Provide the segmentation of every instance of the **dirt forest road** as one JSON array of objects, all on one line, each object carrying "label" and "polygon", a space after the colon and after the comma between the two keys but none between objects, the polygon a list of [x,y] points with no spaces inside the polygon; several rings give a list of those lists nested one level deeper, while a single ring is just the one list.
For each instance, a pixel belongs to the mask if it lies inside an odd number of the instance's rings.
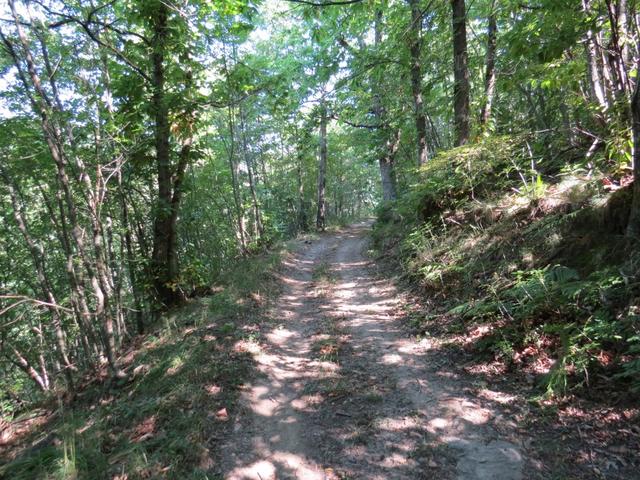
[{"label": "dirt forest road", "polygon": [[523,448],[508,422],[491,403],[465,392],[455,374],[434,363],[438,358],[428,341],[418,341],[403,331],[400,314],[403,298],[390,281],[380,277],[366,254],[369,223],[358,223],[335,234],[327,234],[309,243],[300,242],[300,248],[286,263],[282,273],[283,292],[271,315],[274,320],[255,352],[259,373],[253,383],[245,388],[241,408],[224,449],[222,478],[229,480],[332,479],[411,479],[517,480],[525,477]]}]

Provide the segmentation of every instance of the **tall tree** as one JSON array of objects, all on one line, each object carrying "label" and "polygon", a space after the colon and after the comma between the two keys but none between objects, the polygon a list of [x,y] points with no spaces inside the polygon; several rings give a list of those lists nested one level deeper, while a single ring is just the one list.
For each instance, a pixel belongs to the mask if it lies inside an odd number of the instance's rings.
[{"label": "tall tree", "polygon": [[[380,153],[379,164],[383,197],[383,201],[391,201],[397,199],[397,188],[395,166],[395,157],[396,156],[400,133],[398,129],[391,130],[388,126],[387,115],[383,103],[381,88],[382,77],[378,68],[378,77],[373,79],[372,91],[373,97],[373,113],[377,123],[376,129],[378,138],[384,138],[384,143],[379,148]],[[377,9],[375,13],[374,26],[374,46],[378,55],[382,45],[382,29],[383,13],[381,9]]]},{"label": "tall tree", "polygon": [[455,144],[459,146],[468,143],[470,136],[470,86],[468,62],[466,27],[466,9],[464,0],[451,0],[452,12],[453,42],[453,52],[454,60],[453,64],[454,78],[454,90],[453,94],[455,125]]},{"label": "tall tree", "polygon": [[492,0],[490,7],[490,12],[488,17],[487,42],[485,67],[484,100],[481,111],[480,118],[480,124],[483,128],[487,126],[491,117],[491,113],[495,94],[496,82],[496,58],[497,36],[497,16],[495,0]]},{"label": "tall tree", "polygon": [[[588,73],[587,78],[589,88],[589,92],[592,98],[597,101],[601,109],[605,110],[609,108],[608,100],[605,94],[602,75],[599,66],[599,56],[597,50],[598,47],[596,37],[592,28],[588,28],[585,37],[585,49]],[[588,17],[592,15],[592,8],[590,0],[582,0],[582,6],[584,14]]]},{"label": "tall tree", "polygon": [[[105,227],[102,211],[107,185],[105,174],[106,166],[101,163],[95,164],[95,174],[91,175],[85,160],[77,146],[72,127],[67,121],[69,114],[65,111],[53,71],[50,67],[48,48],[44,40],[39,43],[48,80],[43,82],[33,47],[24,29],[29,24],[20,18],[14,0],[10,0],[9,5],[17,37],[17,44],[4,32],[0,31],[0,36],[18,74],[21,84],[35,114],[39,117],[41,130],[56,171],[57,185],[56,200],[59,208],[60,224],[66,224],[63,232],[70,284],[73,286],[78,324],[86,331],[90,330],[89,318],[95,316],[99,321],[99,330],[103,350],[113,375],[124,376],[116,362],[114,322],[118,314],[114,300],[113,277],[108,260],[108,252],[105,243]],[[87,297],[85,293],[85,281],[90,285],[94,298],[94,312],[89,313]],[[89,226],[84,225],[83,210],[86,214]],[[87,244],[86,230],[90,231],[90,245]]]},{"label": "tall tree", "polygon": [[326,181],[327,159],[327,124],[328,118],[326,100],[323,98],[320,103],[319,112],[320,117],[319,128],[319,142],[318,165],[317,207],[316,224],[317,229],[324,230],[326,222]]},{"label": "tall tree", "polygon": [[427,121],[424,109],[424,105],[422,87],[422,32],[423,14],[420,8],[420,0],[408,0],[411,13],[411,18],[409,28],[410,74],[411,74],[411,85],[414,107],[414,119],[416,131],[417,149],[417,165],[424,165],[428,160],[427,129]]},{"label": "tall tree", "polygon": [[178,264],[176,239],[177,233],[177,220],[181,194],[180,190],[189,157],[190,141],[185,146],[177,163],[172,161],[172,151],[170,141],[171,134],[169,120],[169,103],[166,92],[166,80],[167,45],[170,29],[169,21],[170,9],[164,1],[156,1],[149,7],[152,36],[151,68],[152,72],[151,82],[152,92],[151,104],[154,118],[154,133],[157,186],[157,199],[153,232],[152,270],[155,289],[159,301],[167,308],[178,303],[184,298],[181,290],[177,288]]}]

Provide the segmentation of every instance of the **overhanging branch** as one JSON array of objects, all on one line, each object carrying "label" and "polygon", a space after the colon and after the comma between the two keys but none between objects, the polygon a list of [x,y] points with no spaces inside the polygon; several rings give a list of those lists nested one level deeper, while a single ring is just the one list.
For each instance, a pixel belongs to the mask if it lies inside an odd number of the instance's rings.
[{"label": "overhanging branch", "polygon": [[334,0],[324,1],[302,0],[285,0],[289,2],[301,4],[317,7],[337,6],[348,5],[362,2],[364,0]]}]

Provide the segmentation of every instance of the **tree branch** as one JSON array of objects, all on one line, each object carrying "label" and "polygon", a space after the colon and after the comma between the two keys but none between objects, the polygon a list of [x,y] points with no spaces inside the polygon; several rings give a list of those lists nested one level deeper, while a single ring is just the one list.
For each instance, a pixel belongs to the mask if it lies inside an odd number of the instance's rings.
[{"label": "tree branch", "polygon": [[68,308],[55,304],[20,295],[0,295],[0,299],[13,299],[18,300],[0,311],[0,317],[6,313],[10,310],[22,304],[27,303],[33,303],[37,305],[46,306],[50,308],[54,308],[70,313],[74,313],[74,311]]},{"label": "tree branch", "polygon": [[344,5],[348,5],[358,3],[364,0],[344,0],[338,1],[332,0],[328,1],[298,0],[284,0],[293,3],[308,5],[316,7],[339,6]]},{"label": "tree branch", "polygon": [[[38,0],[34,1],[43,8],[47,13],[61,17],[62,21],[51,24],[47,27],[52,28],[52,25],[60,25],[68,23],[75,23],[80,26],[91,40],[100,46],[112,52],[118,58],[144,79],[147,83],[152,83],[152,79],[143,69],[136,65],[120,51],[110,44],[101,40],[98,35],[91,29],[91,25],[98,25],[120,34],[116,29],[104,23],[92,20],[96,12],[116,2],[113,0],[103,5],[96,7],[90,11],[86,20],[81,19],[52,9]],[[145,40],[148,45],[148,40],[144,37],[136,35],[140,38]],[[123,32],[127,34],[133,34],[130,32]]]}]

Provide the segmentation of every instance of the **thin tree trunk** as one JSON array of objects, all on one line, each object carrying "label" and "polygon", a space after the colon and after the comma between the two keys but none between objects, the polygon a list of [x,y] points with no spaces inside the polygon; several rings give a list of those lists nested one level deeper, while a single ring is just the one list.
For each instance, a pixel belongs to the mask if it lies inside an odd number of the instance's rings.
[{"label": "thin tree trunk", "polygon": [[433,120],[430,115],[427,114],[427,119],[429,123],[430,128],[429,130],[431,134],[432,141],[432,145],[434,148],[434,150],[440,148],[442,145],[436,126],[433,121]]},{"label": "thin tree trunk", "polygon": [[302,154],[298,154],[298,162],[296,168],[297,177],[298,203],[298,214],[297,216],[298,230],[303,232],[307,231],[308,226],[307,223],[307,218],[305,206],[304,195],[304,186],[302,168],[303,157]]},{"label": "thin tree trunk", "polygon": [[14,358],[8,357],[10,361],[26,374],[36,385],[43,393],[49,391],[50,387],[48,380],[48,373],[46,372],[39,373],[21,352],[18,351],[14,346],[10,345],[9,348],[10,348]]},{"label": "thin tree trunk", "polygon": [[318,230],[325,230],[326,202],[325,198],[326,178],[327,156],[327,108],[323,99],[320,106],[319,151],[318,176],[317,206],[316,226]]},{"label": "thin tree trunk", "polygon": [[387,143],[384,157],[380,159],[379,163],[382,181],[383,199],[385,201],[394,201],[397,197],[397,185],[395,169],[395,157],[399,147],[400,134],[400,130],[396,130]]},{"label": "thin tree trunk", "polygon": [[56,189],[56,200],[60,217],[59,222],[56,218],[56,213],[51,201],[47,197],[41,186],[40,189],[42,198],[52,221],[63,251],[66,257],[66,271],[71,290],[70,300],[74,311],[74,317],[80,333],[80,339],[86,356],[85,361],[93,366],[92,359],[100,353],[96,350],[98,346],[94,336],[90,321],[90,315],[85,295],[84,284],[82,277],[78,272],[71,245],[71,241],[68,230],[66,217],[64,211],[60,190]]},{"label": "thin tree trunk", "polygon": [[[595,35],[593,31],[589,29],[586,34],[586,38],[585,47],[588,72],[588,79],[589,89],[592,100],[596,100],[603,110],[608,109],[608,102],[604,91],[601,73],[600,73],[597,50]],[[587,16],[591,14],[591,0],[583,0],[582,4],[584,12]]]},{"label": "thin tree trunk", "polygon": [[466,12],[464,0],[451,0],[452,10],[453,41],[454,63],[454,97],[455,141],[456,147],[468,143],[470,136],[470,90],[466,30]]},{"label": "thin tree trunk", "polygon": [[[73,378],[71,374],[71,370],[76,370],[69,359],[68,350],[60,316],[56,306],[57,302],[47,274],[45,266],[44,249],[35,242],[30,233],[26,221],[22,206],[18,198],[18,193],[12,184],[8,175],[0,168],[0,172],[5,178],[10,195],[13,209],[14,218],[31,254],[32,261],[36,271],[36,276],[41,290],[42,300],[50,305],[49,309],[51,316],[56,345],[59,359],[62,365],[69,388],[73,388]],[[41,330],[39,335],[42,336]]]},{"label": "thin tree trunk", "polygon": [[603,85],[608,104],[611,105],[614,103],[616,95],[616,87],[614,78],[609,61],[609,57],[606,52],[606,49],[602,47],[604,38],[603,32],[598,32],[596,36],[598,40],[599,49],[600,53],[599,58],[599,63],[602,69]]},{"label": "thin tree trunk", "polygon": [[627,69],[628,54],[629,50],[625,48],[623,44],[627,35],[628,27],[627,23],[626,0],[606,0],[607,11],[610,25],[610,41],[608,47],[608,59],[614,75],[616,91],[619,98],[623,98],[631,89]]},{"label": "thin tree trunk", "polygon": [[243,153],[244,160],[247,171],[248,179],[253,211],[254,223],[254,237],[256,240],[263,235],[264,230],[259,203],[258,201],[255,183],[253,163],[248,146],[247,135],[246,116],[241,104],[239,108],[240,110],[240,116]]},{"label": "thin tree trunk", "polygon": [[236,210],[237,232],[240,252],[244,255],[247,254],[247,243],[245,221],[239,182],[238,178],[239,174],[238,163],[235,157],[235,149],[236,135],[234,121],[234,113],[231,104],[228,108],[228,125],[230,136],[230,145],[228,153],[228,161],[231,175],[235,212]]},{"label": "thin tree trunk", "polygon": [[[391,153],[390,149],[397,143],[387,138],[385,142],[383,153],[379,160],[380,175],[384,201],[394,201],[397,197],[397,193],[395,169],[395,152]],[[380,138],[388,134],[387,128],[384,126],[386,122],[386,116],[382,100],[377,78],[372,86],[373,98],[373,112],[379,126]],[[382,18],[383,14],[381,9],[377,9],[375,13],[374,32],[374,44],[376,48],[379,48],[382,42]],[[395,137],[400,136],[397,130],[393,135]]]},{"label": "thin tree trunk", "polygon": [[631,47],[633,39],[630,33],[630,27],[631,29],[628,0],[619,0],[619,26],[621,49],[621,56],[622,64],[625,70],[626,78],[628,83],[627,88],[631,90],[631,81],[629,73],[629,70],[632,66],[632,51]]},{"label": "thin tree trunk", "polygon": [[123,239],[125,248],[127,263],[127,268],[132,291],[134,308],[135,309],[136,329],[138,334],[141,335],[144,333],[144,321],[143,316],[141,295],[139,289],[132,236],[129,217],[129,210],[126,201],[124,189],[123,189],[121,176],[119,176],[119,192],[121,207],[121,212],[122,224],[124,232]]},{"label": "thin tree trunk", "polygon": [[484,102],[481,110],[480,121],[481,128],[486,128],[491,117],[493,103],[495,95],[496,79],[496,58],[497,36],[497,16],[495,0],[491,3],[491,11],[488,19],[487,42],[485,73],[484,98]]},{"label": "thin tree trunk", "polygon": [[[243,206],[243,200],[239,180],[239,163],[236,159],[236,142],[240,140],[236,131],[235,114],[233,105],[229,104],[227,108],[227,124],[230,140],[227,150],[229,167],[232,179],[232,189],[236,218],[238,249],[242,255],[248,254],[248,242],[245,221],[245,214]],[[225,52],[223,56],[224,68],[224,73],[229,91],[233,92],[235,87],[231,84],[231,78],[226,51],[226,44],[224,44]],[[231,58],[237,63],[237,53],[236,44],[231,44]]]},{"label": "thin tree trunk", "polygon": [[249,155],[245,158],[249,183],[249,187],[252,201],[254,221],[254,238],[259,239],[264,235],[264,227],[262,219],[262,215],[258,198],[255,181],[253,162]]},{"label": "thin tree trunk", "polygon": [[[173,175],[170,217],[171,233],[169,238],[171,247],[170,251],[169,262],[171,266],[171,271],[177,276],[179,271],[177,245],[178,247],[178,216],[184,192],[183,184],[187,168],[191,158],[191,153],[193,146],[195,125],[196,120],[194,112],[191,110],[185,113],[187,118],[184,127],[184,136],[181,142],[178,158]],[[193,80],[191,70],[187,70],[185,76],[184,83],[187,91],[193,88]],[[180,301],[185,300],[181,295]]]},{"label": "thin tree trunk", "polygon": [[[41,376],[44,382],[48,389],[50,385],[50,380],[45,357],[46,348],[46,344],[43,333],[43,327],[40,321],[37,326],[32,329],[36,331],[39,347],[38,358]],[[67,386],[69,390],[73,389],[73,384],[71,376],[71,372],[65,367],[65,375],[67,378]]]}]

